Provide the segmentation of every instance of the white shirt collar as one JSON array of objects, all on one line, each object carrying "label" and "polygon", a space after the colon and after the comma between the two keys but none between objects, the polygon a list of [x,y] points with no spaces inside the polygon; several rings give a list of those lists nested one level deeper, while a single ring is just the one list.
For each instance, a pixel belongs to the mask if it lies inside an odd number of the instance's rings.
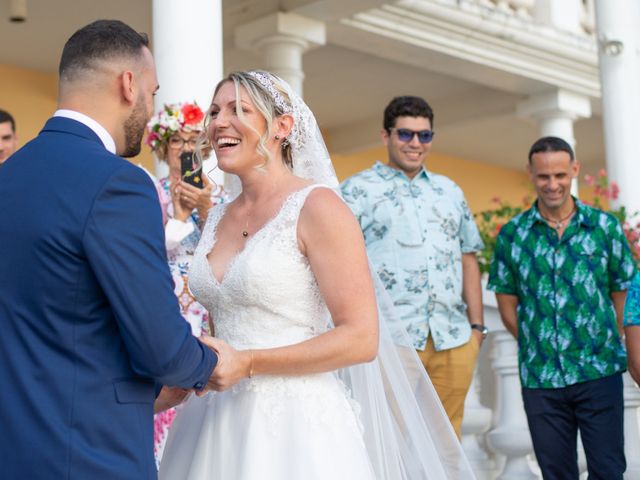
[{"label": "white shirt collar", "polygon": [[54,113],[53,117],[62,117],[75,120],[83,124],[92,130],[100,139],[108,151],[114,154],[116,153],[116,149],[115,142],[112,137],[106,129],[96,121],[86,115],[76,111],[65,109],[59,109]]}]

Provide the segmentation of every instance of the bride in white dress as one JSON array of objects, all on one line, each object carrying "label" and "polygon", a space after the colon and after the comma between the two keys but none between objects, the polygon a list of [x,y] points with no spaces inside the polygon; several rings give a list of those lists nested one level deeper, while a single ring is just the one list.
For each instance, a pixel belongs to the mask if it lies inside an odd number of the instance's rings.
[{"label": "bride in white dress", "polygon": [[315,119],[303,101],[282,80],[266,72],[243,72],[230,75],[217,86],[209,113],[207,135],[213,145],[220,169],[238,177],[234,201],[212,208],[191,265],[190,286],[198,301],[210,311],[216,338],[205,340],[219,352],[216,391],[201,397],[192,396],[180,410],[170,433],[160,468],[160,479],[189,480],[400,479],[466,479],[474,477],[434,392],[401,328],[395,328],[392,312],[369,269],[364,243],[357,221],[334,189],[338,184]]}]

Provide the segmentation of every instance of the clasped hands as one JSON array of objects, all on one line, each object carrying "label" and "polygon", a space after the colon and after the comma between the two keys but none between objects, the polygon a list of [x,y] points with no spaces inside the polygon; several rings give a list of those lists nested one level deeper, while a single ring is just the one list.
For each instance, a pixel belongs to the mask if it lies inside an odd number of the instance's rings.
[{"label": "clasped hands", "polygon": [[203,334],[198,339],[218,355],[218,362],[212,373],[206,386],[203,390],[195,393],[199,396],[206,394],[208,390],[223,391],[233,386],[241,380],[250,376],[252,368],[252,354],[250,350],[236,350],[224,341],[218,338]]},{"label": "clasped hands", "polygon": [[164,386],[154,404],[154,414],[184,403],[194,390],[197,396],[203,396],[211,390],[218,391],[223,391],[231,387],[243,379],[251,375],[252,365],[252,355],[250,350],[238,351],[220,339],[204,334],[199,337],[199,341],[216,353],[218,357],[218,361],[204,389],[200,391],[185,388]]}]

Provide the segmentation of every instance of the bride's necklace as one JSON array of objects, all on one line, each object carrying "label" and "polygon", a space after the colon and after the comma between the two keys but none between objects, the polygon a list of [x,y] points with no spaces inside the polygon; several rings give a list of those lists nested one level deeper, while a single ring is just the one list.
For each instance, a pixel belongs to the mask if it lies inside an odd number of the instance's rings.
[{"label": "bride's necklace", "polygon": [[555,229],[560,230],[563,228],[565,222],[569,220],[573,215],[576,211],[576,207],[575,204],[569,214],[563,218],[559,219],[555,219],[549,218],[545,216],[540,212],[539,212],[541,217],[555,228]]},{"label": "bride's necklace", "polygon": [[246,217],[245,227],[241,232],[242,237],[246,239],[249,235],[249,221],[251,214],[251,212],[248,208],[247,212]]},{"label": "bride's necklace", "polygon": [[247,215],[246,223],[245,225],[245,229],[241,232],[243,237],[246,238],[248,237],[248,231],[249,215]]}]

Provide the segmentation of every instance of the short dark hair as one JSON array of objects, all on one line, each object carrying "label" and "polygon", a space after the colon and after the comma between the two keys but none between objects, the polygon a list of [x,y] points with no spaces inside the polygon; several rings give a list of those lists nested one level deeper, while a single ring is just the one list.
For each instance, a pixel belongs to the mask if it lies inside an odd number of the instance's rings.
[{"label": "short dark hair", "polygon": [[529,150],[528,159],[529,163],[531,163],[533,154],[544,152],[559,152],[563,151],[568,153],[572,162],[575,158],[573,150],[569,143],[558,137],[548,136],[537,139]]},{"label": "short dark hair", "polygon": [[80,71],[95,68],[96,61],[122,57],[131,57],[136,58],[140,56],[143,47],[148,47],[149,41],[147,34],[137,32],[123,22],[116,20],[98,20],[75,32],[68,40],[63,49],[59,66],[60,80],[71,80]]},{"label": "short dark hair", "polygon": [[3,123],[8,122],[11,124],[12,132],[15,133],[16,131],[15,121],[12,115],[8,112],[4,110],[0,109],[0,123]]},{"label": "short dark hair", "polygon": [[383,128],[388,131],[394,127],[398,117],[423,117],[429,119],[432,130],[434,123],[434,114],[432,109],[428,103],[422,98],[414,96],[399,96],[394,98],[387,106],[384,111]]}]

